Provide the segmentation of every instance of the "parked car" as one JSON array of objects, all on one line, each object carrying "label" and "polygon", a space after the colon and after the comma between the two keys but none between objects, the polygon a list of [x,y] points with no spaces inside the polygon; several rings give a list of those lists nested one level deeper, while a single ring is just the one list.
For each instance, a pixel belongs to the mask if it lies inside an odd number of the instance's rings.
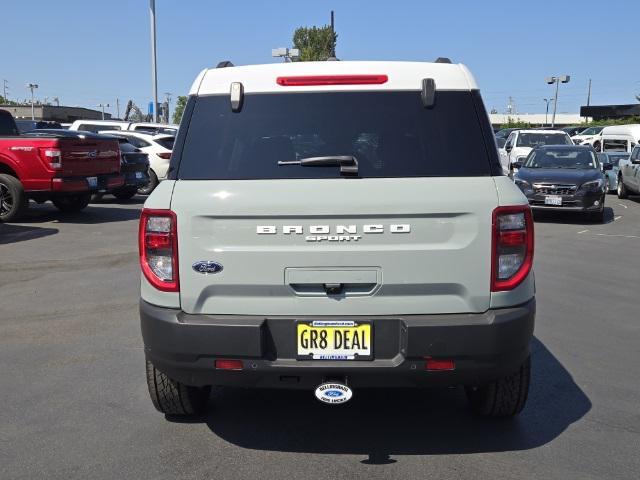
[{"label": "parked car", "polygon": [[125,121],[103,120],[76,120],[70,125],[69,130],[76,131],[86,131],[96,133],[100,131],[123,130],[127,130],[131,124],[131,122]]},{"label": "parked car", "polygon": [[139,188],[138,193],[144,195],[148,195],[155,189],[160,182],[166,179],[175,137],[171,135],[163,134],[156,135],[148,133],[131,131],[121,131],[117,132],[105,131],[99,133],[114,135],[125,138],[131,143],[149,156],[149,181],[147,186]]},{"label": "parked car", "polygon": [[166,134],[174,136],[177,134],[178,129],[178,125],[172,124],[166,124],[150,122],[136,122],[138,123],[133,123],[129,126],[128,130],[144,133],[159,134]]},{"label": "parked car", "polygon": [[525,196],[502,173],[496,149],[485,148],[494,138],[476,82],[465,66],[442,63],[342,62],[300,62],[203,70],[192,88],[178,136],[171,175],[149,196],[142,211],[139,238],[142,279],[140,310],[148,387],[153,405],[164,414],[189,415],[204,410],[210,385],[307,389],[328,404],[345,403],[356,388],[371,387],[465,386],[473,411],[486,416],[503,417],[517,415],[525,405],[530,377],[529,354],[534,322],[533,222]]},{"label": "parked car", "polygon": [[63,135],[69,131],[63,130],[58,133],[46,133],[36,130],[28,134],[20,135],[14,120],[10,113],[0,109],[0,222],[17,221],[28,206],[29,199],[42,203],[50,199],[58,209],[67,212],[81,211],[89,204],[91,193],[103,188],[113,188],[123,185],[124,180],[120,173],[120,165],[118,144],[115,140],[88,134],[69,136]]},{"label": "parked car", "polygon": [[498,138],[502,138],[506,139],[509,135],[511,133],[514,131],[521,129],[522,128],[504,128],[499,130],[495,133],[495,137]]},{"label": "parked car", "polygon": [[602,129],[603,131],[604,126],[596,126],[592,127],[588,127],[577,134],[571,137],[576,145],[587,144],[592,146],[599,145]]},{"label": "parked car", "polygon": [[511,132],[503,148],[499,149],[500,160],[504,173],[510,175],[514,173],[513,163],[518,162],[523,163],[533,148],[544,145],[573,145],[572,141],[566,132],[555,130],[546,130],[529,129],[525,130],[518,130]]},{"label": "parked car", "polygon": [[577,126],[574,126],[564,127],[557,130],[563,131],[569,135],[571,137],[572,137],[579,134],[588,127],[584,126],[586,125],[581,125]]},{"label": "parked car", "polygon": [[[619,171],[619,161],[629,159],[630,154],[622,152],[607,152],[603,153],[597,153],[598,158],[605,174],[607,180],[606,189],[609,193],[618,191],[617,190]],[[611,169],[604,169],[604,165],[609,164],[611,165]]]},{"label": "parked car", "polygon": [[618,166],[619,170],[618,174],[617,191],[618,197],[622,199],[627,198],[629,194],[636,195],[640,195],[640,145],[636,145],[628,159],[620,159]]},{"label": "parked car", "polygon": [[33,120],[17,119],[15,121],[17,126],[20,133],[23,133],[38,129],[58,129],[62,128],[60,123],[52,121]]},{"label": "parked car", "polygon": [[124,185],[112,190],[98,193],[101,195],[105,193],[109,193],[122,200],[129,199],[135,196],[138,190],[147,186],[150,180],[149,175],[149,164],[148,155],[130,143],[128,139],[121,137],[113,137],[118,140],[121,154],[121,171],[125,180]]},{"label": "parked car", "polygon": [[524,162],[516,162],[515,166],[518,170],[514,177],[514,182],[526,196],[532,209],[539,210],[570,211],[586,214],[591,220],[603,222],[606,187],[606,178],[603,172],[612,168],[610,163],[601,167],[594,150],[591,146],[556,145],[538,146],[532,150]]},{"label": "parked car", "polygon": [[594,148],[596,151],[611,152],[631,152],[636,145],[640,143],[640,124],[629,124],[627,125],[622,125],[608,126],[602,129],[599,142],[594,142]]}]

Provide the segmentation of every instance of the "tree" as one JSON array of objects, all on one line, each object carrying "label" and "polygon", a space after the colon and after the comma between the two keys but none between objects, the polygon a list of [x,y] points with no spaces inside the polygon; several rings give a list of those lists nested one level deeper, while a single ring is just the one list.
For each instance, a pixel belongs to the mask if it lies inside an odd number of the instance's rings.
[{"label": "tree", "polygon": [[174,109],[173,118],[173,123],[178,124],[180,123],[183,115],[184,109],[185,109],[188,97],[186,96],[178,96],[176,102]]},{"label": "tree", "polygon": [[0,104],[7,105],[20,105],[17,102],[6,99],[1,95],[0,96]]},{"label": "tree", "polygon": [[337,40],[337,34],[331,30],[331,26],[327,25],[323,27],[300,27],[294,31],[293,42],[294,48],[299,49],[300,53],[299,61],[325,61],[334,54]]}]

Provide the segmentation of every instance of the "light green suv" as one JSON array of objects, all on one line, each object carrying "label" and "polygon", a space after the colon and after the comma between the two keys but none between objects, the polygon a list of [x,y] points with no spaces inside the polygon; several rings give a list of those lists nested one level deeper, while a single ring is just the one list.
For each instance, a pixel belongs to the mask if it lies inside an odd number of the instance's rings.
[{"label": "light green suv", "polygon": [[441,60],[435,63],[387,62],[307,62],[235,67],[224,61],[219,68],[203,70],[193,84],[175,145],[168,177],[146,201],[140,223],[141,300],[140,312],[150,394],[156,409],[167,414],[186,415],[203,411],[211,385],[309,389],[324,404],[342,404],[369,387],[465,386],[473,410],[487,416],[513,416],[521,411],[526,401],[530,374],[530,344],[534,326],[533,225],[527,199],[502,172],[490,124],[477,86],[467,67]]}]

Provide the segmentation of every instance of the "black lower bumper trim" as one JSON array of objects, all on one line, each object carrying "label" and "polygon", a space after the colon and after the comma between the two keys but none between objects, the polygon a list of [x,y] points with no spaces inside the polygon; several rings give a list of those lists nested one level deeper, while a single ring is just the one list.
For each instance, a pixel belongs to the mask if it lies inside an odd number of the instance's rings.
[{"label": "black lower bumper trim", "polygon": [[[206,315],[190,315],[179,310],[160,307],[141,301],[140,314],[146,357],[159,369],[171,377],[188,385],[232,385],[250,387],[310,388],[331,377],[344,377],[353,387],[479,385],[516,371],[529,354],[529,346],[533,333],[535,313],[535,299],[519,306],[492,310],[478,314],[458,314],[342,317],[338,319],[367,319],[374,323],[374,359],[370,361],[339,361],[295,360],[295,321],[309,319],[333,319],[337,317],[301,317]],[[425,357],[454,359],[456,367],[450,371],[424,371]],[[215,370],[215,358],[230,358],[243,360],[243,371]]]}]

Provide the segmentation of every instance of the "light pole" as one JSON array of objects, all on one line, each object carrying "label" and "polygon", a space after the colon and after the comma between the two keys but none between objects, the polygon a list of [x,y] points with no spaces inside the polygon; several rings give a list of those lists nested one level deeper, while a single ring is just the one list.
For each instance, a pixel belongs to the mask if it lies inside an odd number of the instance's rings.
[{"label": "light pole", "polygon": [[545,121],[545,126],[547,126],[548,122],[548,118],[549,102],[553,101],[554,99],[555,98],[546,99],[548,98],[543,98],[543,100],[546,104]]},{"label": "light pole", "polygon": [[552,123],[551,127],[554,128],[555,126],[555,121],[557,106],[557,101],[559,90],[559,83],[567,83],[571,80],[569,75],[563,75],[558,77],[552,76],[554,77],[547,77],[546,80],[547,84],[556,84],[556,91],[554,99],[553,98],[554,103],[554,107],[552,119]]},{"label": "light pole", "polygon": [[150,0],[149,8],[150,10],[151,38],[152,73],[153,95],[153,113],[154,121],[158,123],[158,105],[157,82],[156,48],[156,32],[155,9],[155,0]]},{"label": "light pole", "polygon": [[170,105],[172,93],[170,92],[165,92],[166,109],[165,116],[165,123],[170,123]]},{"label": "light pole", "polygon": [[38,84],[30,83],[28,83],[27,86],[31,91],[31,106],[32,120],[35,120],[34,101],[34,89],[38,89]]},{"label": "light pole", "polygon": [[102,120],[105,120],[105,107],[110,107],[110,104],[102,104],[102,103],[97,106],[102,109]]}]

